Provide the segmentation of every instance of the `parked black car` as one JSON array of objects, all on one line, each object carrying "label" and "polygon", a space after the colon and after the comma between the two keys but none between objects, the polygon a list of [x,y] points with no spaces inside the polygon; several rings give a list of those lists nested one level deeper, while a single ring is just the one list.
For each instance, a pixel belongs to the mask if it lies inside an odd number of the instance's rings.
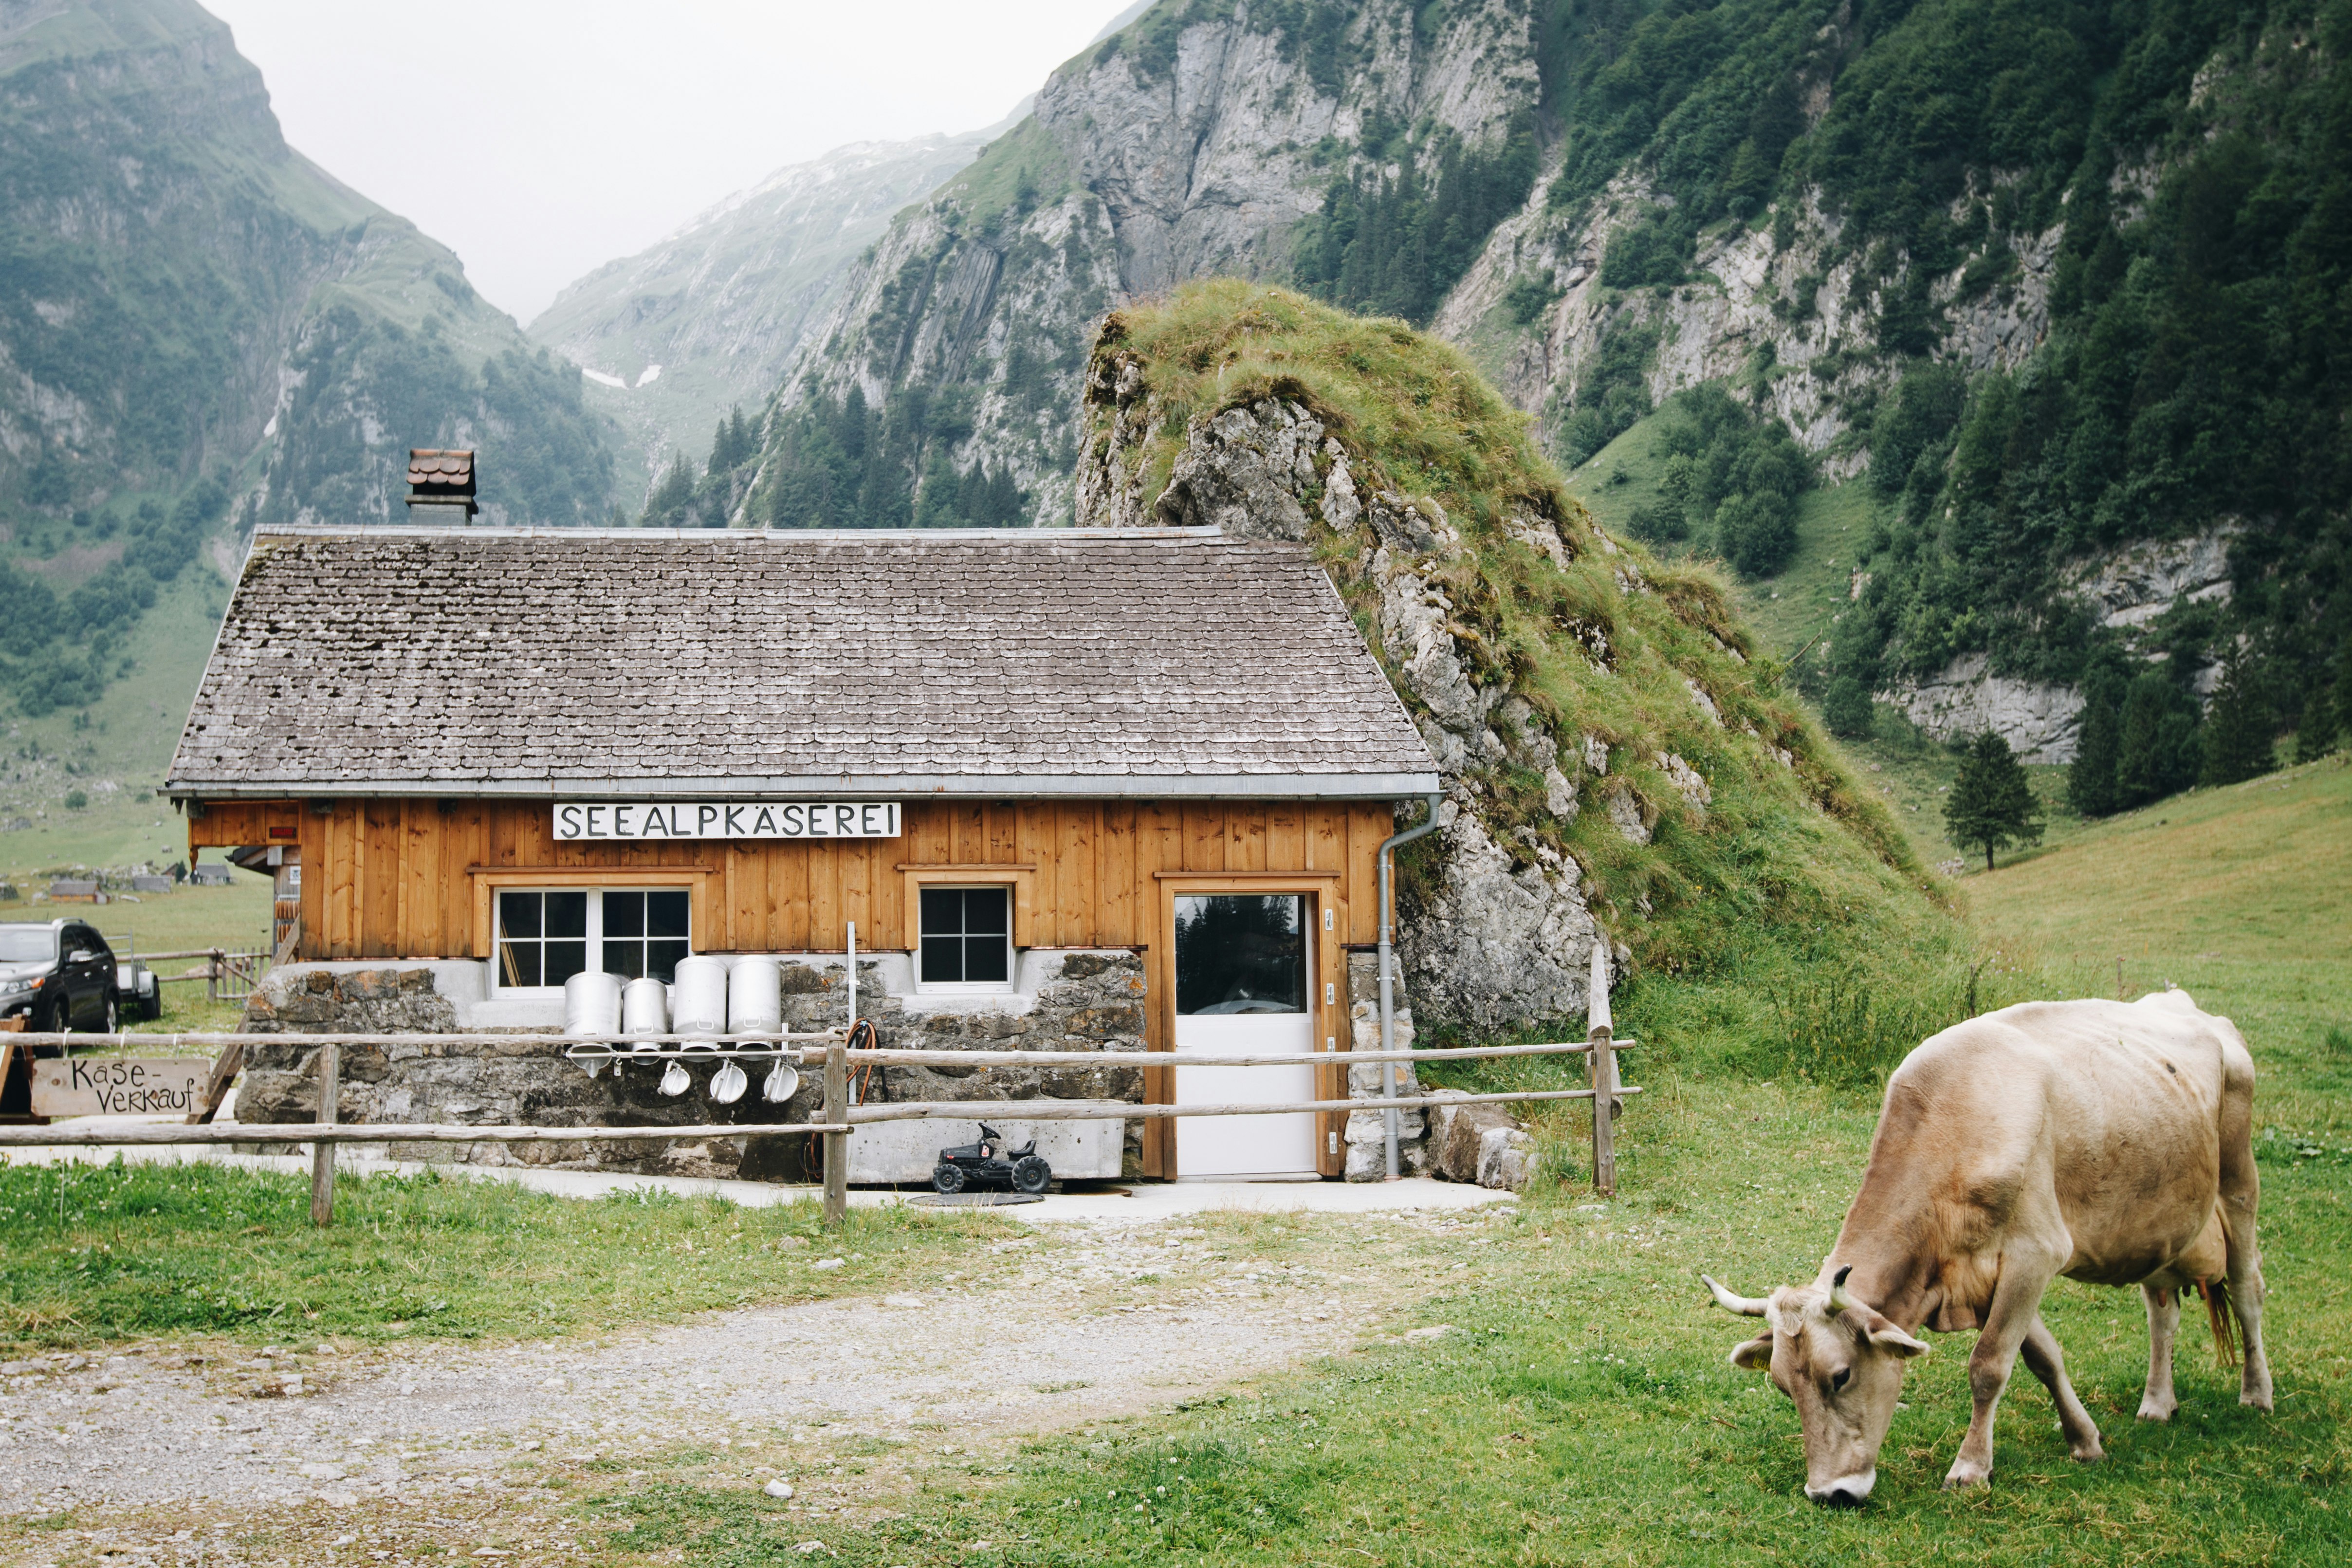
[{"label": "parked black car", "polygon": [[1052,1179],[1048,1162],[1034,1153],[1034,1139],[1016,1149],[1006,1149],[1001,1133],[982,1123],[979,1142],[941,1149],[933,1176],[933,1186],[940,1194],[952,1194],[971,1186],[1009,1186],[1028,1195],[1045,1193]]},{"label": "parked black car", "polygon": [[116,958],[103,937],[84,921],[66,917],[46,922],[0,922],[0,1017],[26,1016],[28,1028],[37,1032],[59,1032],[70,1029],[114,1031],[119,1026],[121,1005]]}]

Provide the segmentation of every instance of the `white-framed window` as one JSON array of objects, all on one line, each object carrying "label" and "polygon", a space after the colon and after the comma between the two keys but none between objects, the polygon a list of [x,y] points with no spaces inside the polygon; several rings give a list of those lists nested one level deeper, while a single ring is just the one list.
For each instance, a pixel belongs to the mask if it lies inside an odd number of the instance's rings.
[{"label": "white-framed window", "polygon": [[566,979],[593,967],[626,978],[650,977],[670,982],[677,961],[691,953],[690,894],[688,889],[501,889],[496,890],[497,938],[493,988],[499,993],[559,994]]},{"label": "white-framed window", "polygon": [[1002,885],[964,887],[923,887],[919,893],[919,984],[925,991],[1002,991],[1010,989],[1013,980],[1011,888]]}]

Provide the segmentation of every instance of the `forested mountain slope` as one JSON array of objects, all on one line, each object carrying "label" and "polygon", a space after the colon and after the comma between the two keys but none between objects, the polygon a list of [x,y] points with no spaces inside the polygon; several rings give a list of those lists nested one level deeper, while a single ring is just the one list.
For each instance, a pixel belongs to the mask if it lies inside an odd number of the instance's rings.
[{"label": "forested mountain slope", "polygon": [[[284,143],[258,72],[237,54],[227,28],[188,0],[0,0],[0,714],[25,721],[71,710],[90,736],[109,717],[103,700],[137,658],[169,660],[180,683],[146,681],[96,769],[159,766],[201,668],[204,631],[183,628],[233,560],[234,529],[257,519],[368,521],[402,516],[400,473],[409,445],[481,447],[488,515],[544,523],[602,520],[610,508],[610,450],[572,367],[529,345],[514,323],[476,296],[453,254],[313,166]],[[11,801],[25,808],[64,787],[21,728],[12,730]],[[176,629],[145,636],[152,611]]]},{"label": "forested mountain slope", "polygon": [[1992,726],[2049,762],[2073,757],[2084,706],[2119,714],[2127,686],[2176,718],[2172,774],[2195,768],[2191,736],[2233,653],[2264,724],[2284,731],[2343,674],[2352,340],[2352,111],[2340,63],[2352,34],[2347,0],[1443,0],[1427,5],[1167,0],[1055,74],[1028,120],[889,229],[788,374],[764,435],[709,492],[738,520],[786,524],[1066,521],[1076,437],[1066,409],[1089,322],[1112,304],[1211,271],[1281,280],[1351,309],[1402,314],[1462,345],[1571,465],[1673,400],[1674,498],[1647,517],[1662,544],[1718,552],[1749,577],[1769,578],[1794,549],[1797,499],[1817,483],[1862,483],[1873,513],[1849,607],[1801,672],[1814,691],[1880,692],[1941,733]]},{"label": "forested mountain slope", "polygon": [[642,510],[656,480],[683,456],[701,464],[714,429],[739,406],[756,416],[779,384],[807,328],[834,298],[850,264],[885,231],[893,214],[929,194],[971,163],[998,128],[958,136],[846,145],[810,162],[783,168],[712,208],[645,252],[607,264],[572,284],[528,327],[531,338],[583,368],[590,380],[587,401],[618,426],[615,494],[630,515]]},{"label": "forested mountain slope", "polygon": [[761,452],[735,489],[740,516],[785,524],[1068,521],[1079,434],[1074,402],[1091,325],[1114,301],[1209,272],[1290,277],[1296,254],[1349,304],[1424,312],[1475,255],[1479,237],[1522,199],[1537,170],[1537,15],[1527,0],[1458,3],[1166,0],[1065,66],[1040,89],[1033,113],[928,201],[902,215],[859,267],[788,377]]},{"label": "forested mountain slope", "polygon": [[152,825],[132,805],[162,767],[201,671],[244,525],[257,520],[397,521],[406,447],[480,446],[486,514],[516,521],[595,521],[609,513],[610,448],[573,369],[537,349],[475,292],[450,252],[287,148],[257,70],[238,55],[227,28],[188,0],[0,0],[0,732],[8,737],[0,823],[0,865],[46,863],[45,824],[116,815],[129,843]]},{"label": "forested mountain slope", "polygon": [[[2113,4],[1730,0],[1717,5],[1586,5],[1564,8],[1574,38],[1559,90],[1562,140],[1547,190],[1498,232],[1439,317],[1576,463],[1671,395],[1712,381],[1730,390],[1748,417],[1788,429],[1829,479],[1864,472],[1877,506],[1844,612],[1807,675],[1893,695],[1934,729],[2004,728],[2051,762],[2073,758],[2085,696],[2097,729],[2137,690],[2150,738],[2168,723],[2174,741],[2137,798],[2198,777],[2197,715],[2235,657],[2264,732],[2286,730],[2343,678],[2352,437],[2345,426],[2352,353],[2352,87],[2342,69],[2352,11],[2338,0],[2243,5],[2157,0]],[[1784,490],[1701,468],[1664,524],[1738,559],[1761,494]]]}]

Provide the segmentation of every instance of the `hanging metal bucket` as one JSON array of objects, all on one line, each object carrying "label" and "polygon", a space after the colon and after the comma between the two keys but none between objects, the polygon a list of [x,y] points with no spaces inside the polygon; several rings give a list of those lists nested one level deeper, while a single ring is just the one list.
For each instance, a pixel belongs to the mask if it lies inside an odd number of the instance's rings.
[{"label": "hanging metal bucket", "polygon": [[730,1105],[740,1100],[748,1088],[748,1079],[740,1067],[731,1060],[726,1060],[713,1076],[709,1090],[709,1099],[718,1104]]},{"label": "hanging metal bucket", "polygon": [[773,1066],[764,1080],[761,1091],[763,1100],[772,1104],[781,1104],[790,1100],[796,1091],[800,1081],[799,1071],[793,1067],[779,1059]]}]

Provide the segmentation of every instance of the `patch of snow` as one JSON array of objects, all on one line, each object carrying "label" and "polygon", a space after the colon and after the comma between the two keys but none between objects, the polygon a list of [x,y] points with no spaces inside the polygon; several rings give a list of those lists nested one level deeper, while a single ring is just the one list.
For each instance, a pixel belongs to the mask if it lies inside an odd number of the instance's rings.
[{"label": "patch of snow", "polygon": [[582,374],[589,379],[600,384],[617,389],[625,388],[628,384],[625,377],[608,373],[582,367]]},{"label": "patch of snow", "polygon": [[647,367],[640,375],[635,384],[639,389],[648,385],[657,379],[661,374],[663,366],[659,364],[654,364]]}]

